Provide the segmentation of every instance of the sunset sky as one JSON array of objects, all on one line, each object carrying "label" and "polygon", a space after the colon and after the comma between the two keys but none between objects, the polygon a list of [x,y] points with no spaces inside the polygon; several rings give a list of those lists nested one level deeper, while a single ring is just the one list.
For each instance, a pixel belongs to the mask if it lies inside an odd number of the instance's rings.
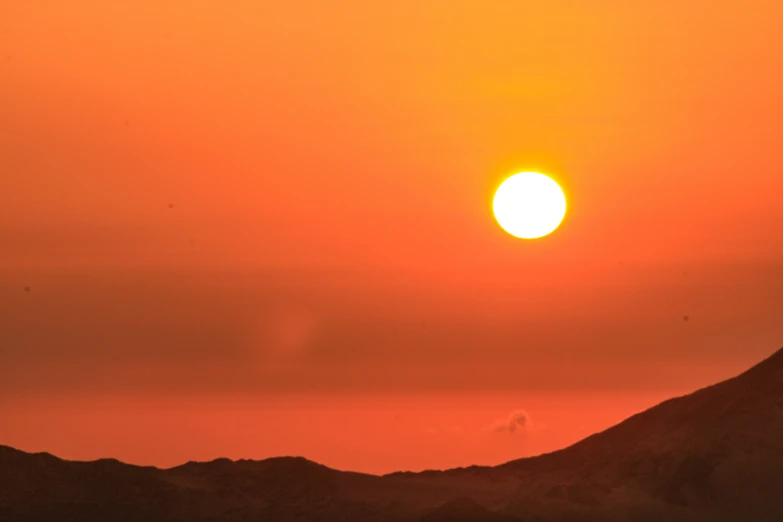
[{"label": "sunset sky", "polygon": [[[268,1],[167,0],[111,1],[0,0],[0,443],[75,459],[111,458],[169,467],[190,460],[301,455],[333,467],[377,473],[501,462],[562,447],[658,402],[735,374],[783,346],[783,48],[779,43],[783,6],[773,1],[630,2],[623,0],[536,2],[524,0]],[[505,177],[525,169],[546,172],[561,182],[570,206],[560,230],[538,241],[517,240],[501,230],[491,214],[492,193]]]}]

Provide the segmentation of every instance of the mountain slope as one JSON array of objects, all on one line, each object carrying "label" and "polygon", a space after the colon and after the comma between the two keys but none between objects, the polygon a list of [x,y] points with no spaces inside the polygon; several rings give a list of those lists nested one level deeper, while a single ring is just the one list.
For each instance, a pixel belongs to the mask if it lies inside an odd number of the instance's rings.
[{"label": "mountain slope", "polygon": [[[771,510],[781,512],[780,494],[783,490],[783,348],[770,357],[739,376],[679,398],[672,399],[634,416],[604,432],[593,435],[566,449],[537,457],[513,461],[499,467],[520,477],[535,478],[540,486],[549,476],[569,485],[568,489],[538,491],[542,495],[563,498],[569,490],[572,505],[581,496],[585,505],[613,501],[612,494],[620,490],[629,490],[624,495],[645,496],[672,506],[693,506],[717,510],[716,517],[723,517],[735,512],[765,514]],[[524,501],[515,501],[517,509],[537,494],[527,490]]]},{"label": "mountain slope", "polygon": [[165,470],[127,465],[114,460],[68,462],[47,454],[30,454],[0,445],[0,521],[118,520],[223,521],[385,521],[389,522],[599,520],[732,521],[736,520],[783,521],[783,349],[737,377],[663,403],[565,449],[545,455],[513,461],[497,467],[473,467],[440,472],[398,473],[380,477],[334,470],[301,458],[278,458],[259,461],[221,459],[204,463],[191,463]]},{"label": "mountain slope", "polygon": [[498,514],[485,508],[469,497],[459,497],[445,503],[430,513],[421,518],[419,522],[521,522],[517,518],[507,515]]}]

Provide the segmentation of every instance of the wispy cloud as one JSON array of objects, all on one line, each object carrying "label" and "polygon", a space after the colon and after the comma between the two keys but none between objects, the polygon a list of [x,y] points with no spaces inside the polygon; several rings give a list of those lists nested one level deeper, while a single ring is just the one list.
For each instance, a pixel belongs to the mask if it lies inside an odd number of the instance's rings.
[{"label": "wispy cloud", "polygon": [[494,432],[499,433],[522,434],[533,429],[533,424],[529,414],[524,410],[514,410],[504,419],[499,419],[492,424],[489,429]]}]

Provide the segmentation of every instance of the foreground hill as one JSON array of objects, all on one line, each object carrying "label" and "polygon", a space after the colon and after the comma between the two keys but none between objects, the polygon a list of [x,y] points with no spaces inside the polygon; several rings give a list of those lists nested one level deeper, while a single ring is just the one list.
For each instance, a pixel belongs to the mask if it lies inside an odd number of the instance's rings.
[{"label": "foreground hill", "polygon": [[260,461],[218,459],[207,463],[190,463],[166,470],[128,465],[114,460],[72,463],[47,454],[30,454],[0,445],[0,521],[190,521],[287,521],[489,522],[634,520],[645,521],[783,521],[783,348],[768,359],[735,378],[661,404],[563,450],[494,467],[471,467],[439,472],[397,473],[382,477],[334,470],[300,458],[277,458]]}]

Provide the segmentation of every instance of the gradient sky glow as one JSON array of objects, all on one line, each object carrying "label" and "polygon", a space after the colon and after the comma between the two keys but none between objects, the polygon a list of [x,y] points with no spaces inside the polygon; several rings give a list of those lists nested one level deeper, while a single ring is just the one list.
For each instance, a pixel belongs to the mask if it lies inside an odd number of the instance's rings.
[{"label": "gradient sky glow", "polygon": [[[779,43],[783,6],[773,2],[482,1],[298,2],[183,0],[120,2],[31,0],[0,5],[0,444],[76,458],[114,457],[136,463],[166,465],[220,456],[254,458],[296,453],[338,468],[377,472],[500,462],[561,447],[659,401],[736,373],[783,345],[783,48]],[[538,241],[518,241],[501,231],[491,214],[491,195],[503,177],[524,170],[540,170],[557,178],[569,196],[569,212],[559,230]],[[517,433],[492,428],[519,409],[530,414],[531,424]]]}]

